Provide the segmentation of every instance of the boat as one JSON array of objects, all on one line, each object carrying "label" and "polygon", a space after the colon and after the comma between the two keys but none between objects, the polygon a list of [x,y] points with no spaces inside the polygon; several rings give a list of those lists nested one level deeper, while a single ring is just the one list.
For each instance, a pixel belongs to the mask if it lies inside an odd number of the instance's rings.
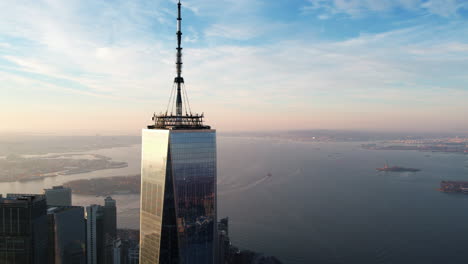
[{"label": "boat", "polygon": [[393,166],[391,167],[387,165],[389,164],[384,164],[386,165],[382,168],[378,168],[376,169],[377,171],[388,172],[416,172],[421,171],[420,169],[410,168],[401,167],[397,166]]}]

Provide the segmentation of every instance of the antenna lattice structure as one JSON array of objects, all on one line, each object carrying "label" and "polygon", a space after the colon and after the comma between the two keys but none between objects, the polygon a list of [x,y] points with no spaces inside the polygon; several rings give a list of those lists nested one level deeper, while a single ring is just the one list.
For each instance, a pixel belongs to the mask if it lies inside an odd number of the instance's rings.
[{"label": "antenna lattice structure", "polygon": [[[178,7],[177,28],[176,69],[176,75],[166,111],[164,114],[156,115],[153,116],[154,125],[148,126],[148,128],[175,129],[210,129],[210,127],[203,125],[204,114],[192,114],[188,98],[187,92],[185,88],[184,78],[182,76],[182,69],[183,63],[182,59],[183,55],[182,40],[182,30],[181,1],[179,0],[177,5]],[[175,115],[173,114],[174,104],[175,100]],[[184,112],[185,109],[185,116]]]}]

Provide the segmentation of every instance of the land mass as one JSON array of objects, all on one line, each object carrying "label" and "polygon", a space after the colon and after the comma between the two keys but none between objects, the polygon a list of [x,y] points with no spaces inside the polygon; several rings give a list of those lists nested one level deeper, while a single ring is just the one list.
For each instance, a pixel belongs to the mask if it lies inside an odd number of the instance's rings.
[{"label": "land mass", "polygon": [[392,141],[382,144],[363,144],[362,148],[370,150],[399,150],[410,151],[435,152],[449,153],[468,154],[468,139],[464,138],[449,138],[447,139],[425,140],[404,140]]},{"label": "land mass", "polygon": [[468,182],[466,181],[441,181],[439,191],[443,192],[452,193],[463,193],[467,194],[468,192]]},{"label": "land mass", "polygon": [[48,177],[52,177],[62,175],[67,175],[91,172],[98,170],[110,169],[127,167],[129,165],[125,162],[116,162],[105,156],[94,154],[57,154],[53,155],[42,155],[30,156],[10,155],[0,159],[0,182],[28,181],[33,180],[39,180]]},{"label": "land mass", "polygon": [[140,185],[141,179],[140,175],[134,175],[132,176],[120,176],[103,178],[87,179],[70,181],[65,183],[64,186],[71,188],[73,193],[77,194],[86,195],[93,195],[102,196],[120,194],[140,194]]},{"label": "land mass", "polygon": [[100,149],[124,147],[140,144],[140,137],[136,136],[73,136],[39,135],[22,134],[16,133],[14,134],[0,134],[0,156],[6,156],[12,154],[20,155],[29,154],[65,153],[91,151]]}]

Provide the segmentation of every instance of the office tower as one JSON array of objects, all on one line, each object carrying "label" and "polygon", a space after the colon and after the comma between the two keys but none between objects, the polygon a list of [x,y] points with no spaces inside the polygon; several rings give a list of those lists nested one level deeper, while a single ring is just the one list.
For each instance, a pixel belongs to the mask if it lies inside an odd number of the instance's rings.
[{"label": "office tower", "polygon": [[[114,264],[116,264],[119,260],[121,264],[130,264],[128,263],[137,264],[138,262],[138,252],[139,234],[139,230],[119,229],[117,237],[119,238],[114,241]],[[120,257],[118,259],[116,258],[118,254],[117,249],[120,253]]]},{"label": "office tower", "polygon": [[103,244],[104,246],[103,229],[103,211],[102,206],[98,205],[91,205],[86,208],[86,246],[87,264],[100,264],[104,263]]},{"label": "office tower", "polygon": [[50,206],[72,206],[72,192],[70,188],[66,188],[62,186],[53,186],[53,188],[51,189],[44,189],[45,194],[47,201],[47,205]]},{"label": "office tower", "polygon": [[217,231],[218,235],[218,246],[217,250],[218,254],[217,256],[218,262],[220,264],[225,263],[228,261],[231,245],[230,239],[229,236],[229,219],[227,218],[223,218],[218,223],[218,227]]},{"label": "office tower", "polygon": [[86,231],[84,213],[84,208],[78,206],[68,207],[52,207],[48,209],[49,227],[49,264],[86,264],[86,256],[85,252],[86,240]]},{"label": "office tower", "polygon": [[113,240],[116,238],[117,226],[117,220],[116,205],[116,201],[109,196],[105,198],[105,204],[103,208],[104,214],[104,232],[105,236],[106,236]]},{"label": "office tower", "polygon": [[185,89],[182,74],[181,19],[181,4],[179,0],[178,7],[177,30],[177,56],[176,61],[177,75],[174,81],[173,89],[175,114],[169,109],[163,114],[153,116],[154,124],[142,131],[141,209],[140,220],[140,264],[166,263],[207,264],[214,263],[215,258],[216,216],[216,131],[203,124],[204,115],[192,114]]},{"label": "office tower", "polygon": [[47,215],[47,207],[46,200],[44,195],[17,194],[8,194],[6,198],[0,197],[0,264],[42,264],[47,263],[48,230]]},{"label": "office tower", "polygon": [[136,246],[128,249],[128,253],[127,262],[126,264],[139,264],[139,247],[137,244]]},{"label": "office tower", "polygon": [[113,264],[124,264],[121,260],[123,248],[122,241],[120,240],[115,240],[113,244],[112,252],[113,254]]},{"label": "office tower", "polygon": [[105,198],[105,204],[103,208],[103,219],[104,251],[105,249],[104,256],[104,264],[112,264],[113,254],[113,245],[116,238],[117,227],[116,216],[116,201],[109,196]]}]

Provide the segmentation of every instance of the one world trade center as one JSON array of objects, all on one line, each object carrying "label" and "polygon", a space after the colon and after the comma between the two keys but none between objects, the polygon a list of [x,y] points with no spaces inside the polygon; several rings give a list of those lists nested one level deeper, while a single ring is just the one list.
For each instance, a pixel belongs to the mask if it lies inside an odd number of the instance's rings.
[{"label": "one world trade center", "polygon": [[183,263],[210,264],[214,263],[216,229],[216,179],[217,172],[216,161],[216,131],[203,124],[204,115],[192,113],[190,108],[182,74],[182,53],[181,4],[179,0],[178,7],[177,30],[176,75],[168,107],[164,113],[152,116],[154,123],[142,131],[142,150],[140,220],[140,264],[173,263]]}]

